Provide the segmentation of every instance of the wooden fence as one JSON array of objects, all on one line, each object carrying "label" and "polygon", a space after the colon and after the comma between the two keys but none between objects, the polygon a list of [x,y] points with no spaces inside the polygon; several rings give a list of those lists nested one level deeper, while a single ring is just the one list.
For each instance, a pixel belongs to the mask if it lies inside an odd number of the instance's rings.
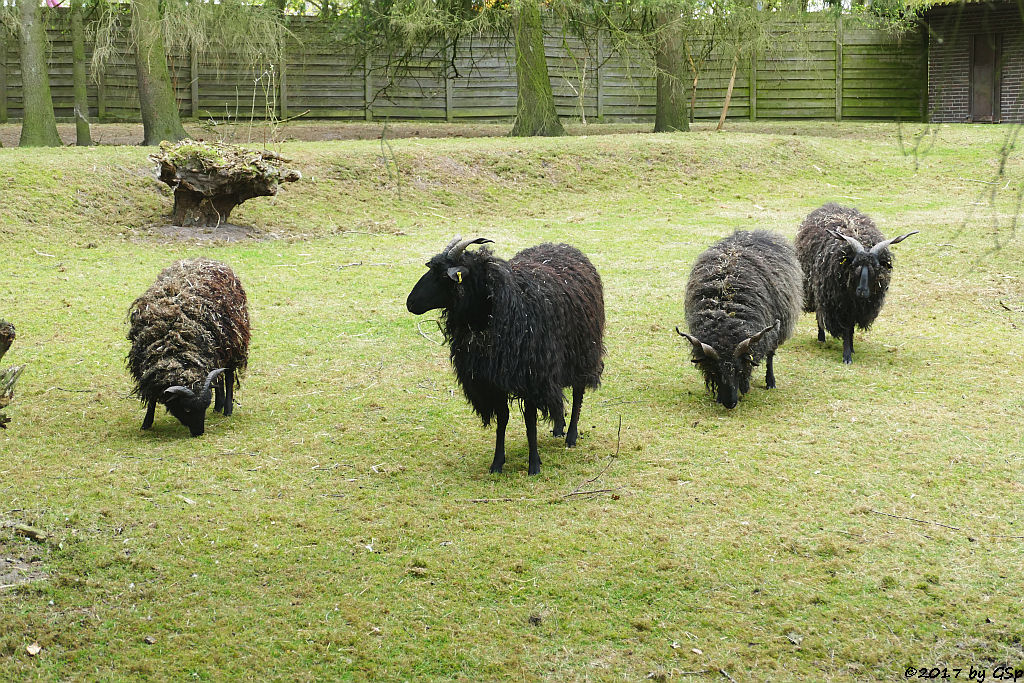
[{"label": "wooden fence", "polygon": [[[442,121],[507,119],[514,116],[516,101],[514,51],[505,38],[481,35],[461,43],[453,61],[443,49],[427,50],[396,72],[384,55],[361,58],[331,41],[318,21],[295,20],[285,58],[280,64],[252,66],[226,55],[213,56],[199,49],[167,58],[182,116],[222,120],[296,116],[319,119],[377,119],[385,117]],[[897,37],[870,28],[845,26],[842,21],[811,20],[801,27],[799,39],[782,35],[770,54],[753,54],[739,66],[729,113],[730,118],[898,119],[923,120],[926,112],[926,47],[924,34],[916,32]],[[653,120],[655,104],[655,71],[649,55],[615,53],[604,35],[587,44],[548,25],[545,48],[559,115],[590,120]],[[90,116],[101,121],[140,121],[134,61],[123,38],[118,53],[88,85]],[[69,33],[51,28],[50,79],[55,112],[60,120],[72,118],[71,49]],[[731,60],[714,52],[700,75],[694,114],[699,119],[718,117],[731,73]],[[21,74],[16,42],[9,38],[0,44],[0,122],[20,119],[22,112]]]}]

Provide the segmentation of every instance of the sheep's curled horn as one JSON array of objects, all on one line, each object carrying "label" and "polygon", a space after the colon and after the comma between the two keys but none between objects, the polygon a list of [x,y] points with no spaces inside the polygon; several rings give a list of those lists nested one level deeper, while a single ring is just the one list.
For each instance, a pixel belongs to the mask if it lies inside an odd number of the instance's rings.
[{"label": "sheep's curled horn", "polygon": [[486,238],[468,238],[464,239],[460,236],[456,236],[445,249],[443,253],[446,257],[453,259],[460,255],[468,246],[475,244],[493,243],[493,240]]},{"label": "sheep's curled horn", "polygon": [[674,329],[678,334],[686,339],[693,345],[695,352],[701,353],[702,357],[706,357],[716,361],[719,361],[719,356],[715,349],[692,336],[681,331],[677,325]]},{"label": "sheep's curled horn", "polygon": [[760,340],[764,334],[773,329],[779,330],[781,326],[781,320],[777,318],[775,323],[766,327],[756,334],[744,340],[737,345],[734,356],[738,358],[743,356],[749,352],[751,344]]},{"label": "sheep's curled horn", "polygon": [[[225,372],[227,368],[219,368],[210,372],[204,383],[203,387],[199,395],[200,396],[206,395],[210,390],[214,379]],[[191,389],[180,385],[168,387],[164,392],[164,395],[195,395]]]}]

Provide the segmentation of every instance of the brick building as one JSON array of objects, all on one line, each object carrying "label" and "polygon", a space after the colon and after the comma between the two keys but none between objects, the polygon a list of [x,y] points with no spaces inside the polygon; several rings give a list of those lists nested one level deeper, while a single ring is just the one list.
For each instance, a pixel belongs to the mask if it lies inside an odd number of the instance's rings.
[{"label": "brick building", "polygon": [[1024,1],[961,1],[933,6],[925,15],[929,27],[928,56],[928,77],[929,119],[934,122],[1024,122],[1024,93],[1021,86],[1024,75]]}]

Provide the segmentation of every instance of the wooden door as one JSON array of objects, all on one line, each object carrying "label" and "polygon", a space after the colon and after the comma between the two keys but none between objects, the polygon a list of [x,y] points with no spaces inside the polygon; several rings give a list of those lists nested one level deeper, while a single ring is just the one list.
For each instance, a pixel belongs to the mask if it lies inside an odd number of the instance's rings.
[{"label": "wooden door", "polygon": [[976,122],[991,122],[999,120],[999,98],[1000,94],[999,69],[1000,35],[974,35],[971,40],[970,71],[970,120]]}]

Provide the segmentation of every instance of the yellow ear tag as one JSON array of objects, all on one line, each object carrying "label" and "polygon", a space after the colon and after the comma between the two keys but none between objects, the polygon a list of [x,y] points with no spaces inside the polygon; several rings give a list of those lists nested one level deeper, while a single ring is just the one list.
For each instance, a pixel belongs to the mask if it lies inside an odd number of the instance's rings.
[{"label": "yellow ear tag", "polygon": [[457,271],[457,279],[459,284],[461,284],[462,283],[463,275],[461,271]]}]

